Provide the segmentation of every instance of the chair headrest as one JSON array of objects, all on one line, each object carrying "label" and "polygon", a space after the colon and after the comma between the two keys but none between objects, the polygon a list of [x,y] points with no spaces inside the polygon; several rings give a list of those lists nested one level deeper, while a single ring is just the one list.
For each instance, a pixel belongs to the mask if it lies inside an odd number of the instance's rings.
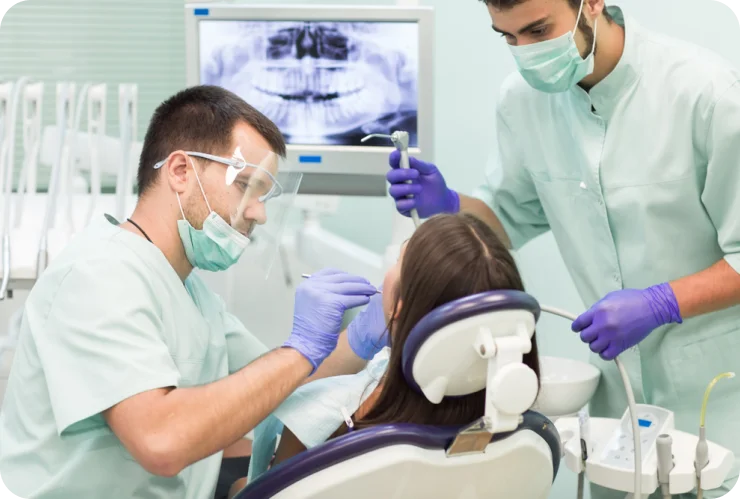
[{"label": "chair headrest", "polygon": [[489,330],[494,337],[513,336],[524,326],[531,338],[541,311],[537,300],[525,292],[514,290],[496,290],[473,295],[445,304],[426,315],[412,330],[404,346],[402,368],[407,383],[416,391],[423,394],[433,402],[437,403],[444,397],[459,397],[485,389],[488,362],[475,352],[473,345],[482,328]]}]

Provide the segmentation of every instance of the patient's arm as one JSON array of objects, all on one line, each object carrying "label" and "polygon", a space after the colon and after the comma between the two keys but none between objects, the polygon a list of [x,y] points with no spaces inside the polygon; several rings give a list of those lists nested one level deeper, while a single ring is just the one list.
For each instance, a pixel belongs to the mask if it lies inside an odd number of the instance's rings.
[{"label": "patient's arm", "polygon": [[243,477],[236,481],[230,488],[228,495],[228,499],[233,499],[234,496],[244,488],[246,487],[247,483],[247,478]]},{"label": "patient's arm", "polygon": [[292,457],[306,450],[306,448],[289,428],[285,427],[282,432],[279,444],[272,464],[275,465]]},{"label": "patient's arm", "polygon": [[[284,427],[272,465],[278,464],[306,450],[306,448],[288,427]],[[355,413],[355,419],[362,418],[372,408],[380,393],[382,388],[382,381],[360,406]],[[348,429],[346,425],[342,424],[329,438],[330,440],[346,433]]]}]

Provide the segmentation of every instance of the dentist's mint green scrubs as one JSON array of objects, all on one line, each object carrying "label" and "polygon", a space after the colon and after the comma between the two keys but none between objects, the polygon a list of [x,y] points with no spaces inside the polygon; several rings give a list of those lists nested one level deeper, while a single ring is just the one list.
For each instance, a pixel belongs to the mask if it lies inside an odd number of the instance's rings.
[{"label": "dentist's mint green scrubs", "polygon": [[163,387],[190,387],[210,383],[238,370],[266,352],[266,347],[248,333],[239,321],[226,311],[223,301],[193,273],[183,284],[160,250],[145,239],[119,228],[103,216],[71,241],[64,251],[52,262],[32,290],[25,306],[20,336],[0,417],[0,472],[4,484],[22,498],[87,499],[212,499],[221,463],[221,452],[191,466],[172,479],[150,475],[136,462],[107,425],[101,412],[136,394]]},{"label": "dentist's mint green scrubs", "polygon": [[[646,30],[617,8],[609,7],[614,19],[625,27],[626,39],[623,56],[614,71],[588,92],[577,86],[563,94],[547,94],[534,90],[516,73],[505,82],[498,108],[497,128],[500,165],[489,170],[489,180],[474,195],[488,204],[497,215],[516,249],[550,229],[585,306],[590,306],[610,292],[625,288],[643,288],[697,273],[723,259],[740,273],[740,72],[713,53]],[[733,307],[655,330],[639,347],[620,355],[631,377],[637,400],[674,410],[677,429],[698,434],[703,393],[708,384],[719,372],[740,371],[740,307]],[[724,380],[713,389],[707,417],[707,438],[740,454],[740,382]],[[591,415],[620,418],[627,407],[625,392],[614,363],[592,358],[604,375],[591,405]]]}]

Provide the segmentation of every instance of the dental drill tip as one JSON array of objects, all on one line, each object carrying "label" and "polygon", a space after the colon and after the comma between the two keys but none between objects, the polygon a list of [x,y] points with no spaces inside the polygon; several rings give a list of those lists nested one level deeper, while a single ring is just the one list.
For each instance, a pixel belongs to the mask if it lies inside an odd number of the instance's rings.
[{"label": "dental drill tip", "polygon": [[365,142],[370,139],[373,138],[391,138],[391,136],[386,134],[369,134],[361,139],[361,142]]}]

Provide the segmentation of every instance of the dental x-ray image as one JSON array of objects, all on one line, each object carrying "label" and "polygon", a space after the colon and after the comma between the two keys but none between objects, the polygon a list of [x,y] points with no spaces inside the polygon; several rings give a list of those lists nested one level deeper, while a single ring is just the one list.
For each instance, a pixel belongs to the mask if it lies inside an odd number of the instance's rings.
[{"label": "dental x-ray image", "polygon": [[411,147],[417,146],[418,76],[418,27],[416,23],[388,22],[339,22],[229,21],[209,20],[199,22],[201,83],[221,86],[237,94],[274,121],[284,134],[288,143],[295,145],[336,145],[391,146],[388,140],[376,139],[361,143],[362,138],[371,133],[389,134],[396,130],[409,131]]}]

